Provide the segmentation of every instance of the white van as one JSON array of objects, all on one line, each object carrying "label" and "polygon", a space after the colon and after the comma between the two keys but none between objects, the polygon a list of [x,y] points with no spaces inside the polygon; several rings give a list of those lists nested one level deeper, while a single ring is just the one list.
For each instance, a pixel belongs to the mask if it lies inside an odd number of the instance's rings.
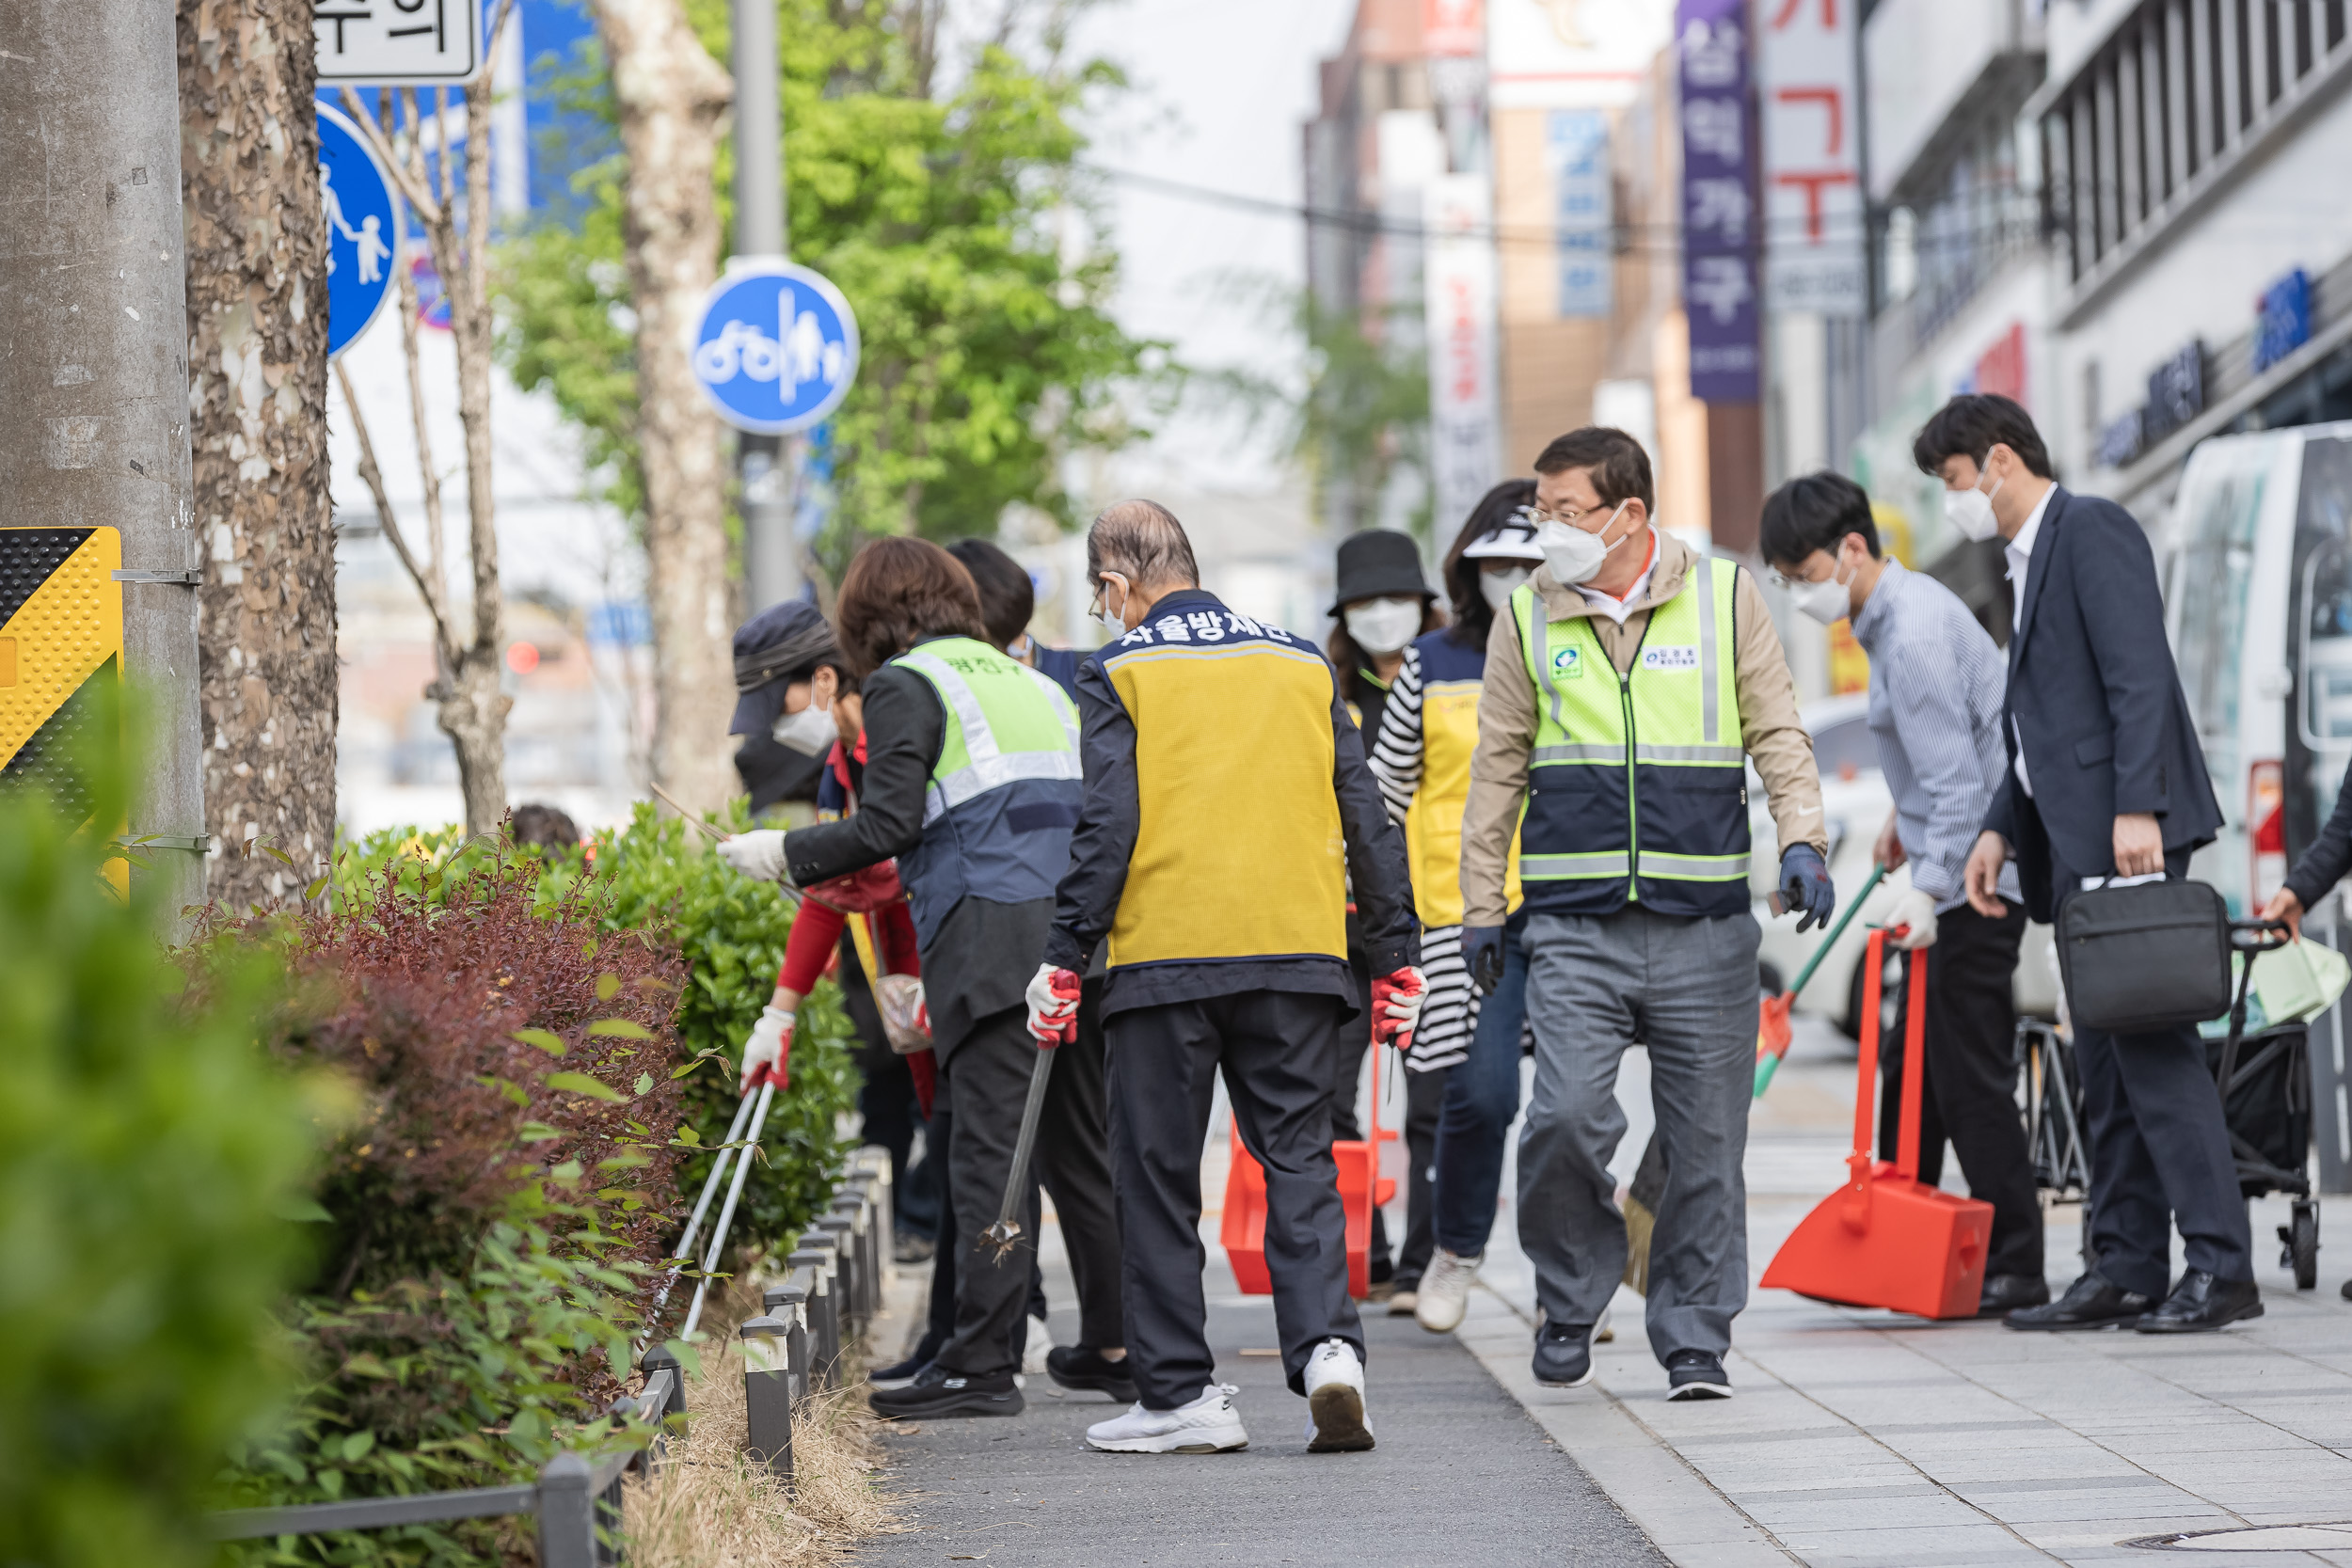
[{"label": "white van", "polygon": [[[2171,644],[2225,821],[2216,843],[2198,854],[2191,874],[2219,888],[2237,915],[2256,913],[2325,824],[2352,757],[2352,421],[2215,437],[2199,446],[2188,460],[2158,546]],[[2352,1191],[2352,1095],[2347,1088],[2345,1022],[2341,1006],[2313,1024],[2314,1133],[2321,1156],[2323,1191]],[[2312,912],[2306,934],[2352,951],[2352,924],[2332,897]]]}]

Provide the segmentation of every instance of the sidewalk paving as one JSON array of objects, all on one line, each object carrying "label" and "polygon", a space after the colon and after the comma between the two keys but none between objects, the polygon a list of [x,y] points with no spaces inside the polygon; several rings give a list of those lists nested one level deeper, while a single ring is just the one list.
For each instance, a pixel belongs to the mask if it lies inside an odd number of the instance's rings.
[{"label": "sidewalk paving", "polygon": [[[2333,1206],[2335,1234],[2318,1292],[2296,1292],[2268,1239],[2287,1216],[2282,1200],[2253,1206],[2266,1316],[2218,1336],[2026,1335],[1993,1323],[1933,1323],[1756,1290],[1735,1330],[1732,1402],[1670,1404],[1631,1291],[1618,1292],[1615,1343],[1597,1347],[1596,1382],[1577,1391],[1539,1388],[1530,1373],[1533,1279],[1518,1245],[1511,1170],[1470,1318],[1456,1337],[1426,1336],[1408,1321],[1368,1315],[1371,1413],[1381,1445],[1371,1456],[1306,1456],[1302,1402],[1280,1387],[1279,1362],[1238,1353],[1273,1344],[1270,1304],[1236,1294],[1215,1236],[1225,1159],[1222,1115],[1203,1161],[1213,1340],[1253,1434],[1248,1453],[1183,1461],[1098,1455],[1083,1449],[1082,1428],[1112,1408],[1093,1396],[1056,1397],[1033,1377],[1025,1419],[933,1424],[888,1443],[914,1531],[866,1547],[857,1562],[894,1565],[955,1559],[1032,1564],[1133,1562],[1674,1563],[1679,1568],[1973,1568],[2167,1560],[2135,1540],[2178,1532],[2352,1521],[2352,1307],[2333,1289],[2352,1259],[2352,1205]],[[1815,1022],[1801,1021],[1799,1048],[1754,1118],[1747,1164],[1754,1275],[1807,1211],[1842,1180],[1854,1077],[1850,1051]],[[2352,1532],[2277,1535],[2259,1552],[2217,1537],[2188,1560],[2223,1567],[2352,1562]],[[1617,1162],[1628,1176],[1650,1131],[1645,1061],[1630,1053],[1619,1089],[1632,1123]],[[2055,1287],[2078,1271],[2078,1208],[2050,1212],[2047,1259]],[[1049,1298],[1071,1301],[1057,1227],[1046,1226]],[[1074,1332],[1073,1313],[1056,1311],[1057,1337]]]}]

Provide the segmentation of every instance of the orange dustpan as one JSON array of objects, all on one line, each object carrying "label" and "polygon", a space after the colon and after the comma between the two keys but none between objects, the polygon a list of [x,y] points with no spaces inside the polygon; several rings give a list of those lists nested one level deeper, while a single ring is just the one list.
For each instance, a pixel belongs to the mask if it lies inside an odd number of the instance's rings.
[{"label": "orange dustpan", "polygon": [[1898,1310],[1935,1319],[1974,1317],[1978,1311],[1993,1212],[1991,1204],[1945,1193],[1918,1181],[1927,949],[1914,954],[1910,968],[1905,1055],[1897,1161],[1891,1164],[1872,1159],[1874,1086],[1877,1079],[1884,930],[1871,932],[1866,958],[1864,1028],[1858,1069],[1854,1141],[1846,1185],[1819,1204],[1780,1248],[1761,1283],[1835,1304]]},{"label": "orange dustpan", "polygon": [[[1375,1080],[1368,1139],[1335,1140],[1331,1146],[1345,1218],[1345,1243],[1350,1294],[1361,1300],[1369,1291],[1369,1249],[1373,1212],[1394,1197],[1395,1181],[1377,1176],[1377,1149],[1382,1143],[1397,1139],[1397,1132],[1380,1127],[1377,1085]],[[1236,1121],[1231,1129],[1231,1160],[1219,1236],[1242,1294],[1271,1294],[1272,1286],[1263,1250],[1267,1198],[1263,1169],[1245,1147]]]}]

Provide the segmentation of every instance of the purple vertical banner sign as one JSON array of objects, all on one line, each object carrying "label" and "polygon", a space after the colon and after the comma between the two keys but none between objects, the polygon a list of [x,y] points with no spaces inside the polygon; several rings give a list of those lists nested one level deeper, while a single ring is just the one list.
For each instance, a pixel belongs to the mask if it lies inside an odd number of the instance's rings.
[{"label": "purple vertical banner sign", "polygon": [[1692,396],[1708,403],[1755,403],[1759,397],[1758,271],[1760,209],[1756,195],[1748,98],[1749,55],[1745,0],[1677,0],[1676,24],[1683,154],[1684,306],[1688,325]]}]

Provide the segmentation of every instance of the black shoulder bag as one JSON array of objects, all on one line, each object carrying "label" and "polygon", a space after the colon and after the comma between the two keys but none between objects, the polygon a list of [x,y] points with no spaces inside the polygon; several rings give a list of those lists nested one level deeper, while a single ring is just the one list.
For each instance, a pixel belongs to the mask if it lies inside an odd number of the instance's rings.
[{"label": "black shoulder bag", "polygon": [[2073,1025],[2118,1033],[2140,1032],[2210,1021],[2229,1012],[2233,1001],[2231,926],[2225,899],[2213,886],[2195,881],[2170,880],[2086,890],[2068,896],[2058,912],[2056,940]]}]

